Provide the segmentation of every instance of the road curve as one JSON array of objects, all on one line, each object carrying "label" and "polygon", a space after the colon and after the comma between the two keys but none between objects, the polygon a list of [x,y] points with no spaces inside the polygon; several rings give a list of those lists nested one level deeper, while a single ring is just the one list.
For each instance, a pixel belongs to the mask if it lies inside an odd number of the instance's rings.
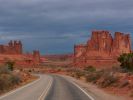
[{"label": "road curve", "polygon": [[0,100],[95,100],[90,96],[76,84],[74,83],[70,80],[58,75],[40,75],[40,78],[37,80],[27,85],[10,92],[0,97]]},{"label": "road curve", "polygon": [[46,75],[40,75],[40,78],[37,80],[27,85],[17,89],[6,94],[0,97],[0,100],[44,100],[42,99],[44,94],[45,94],[45,91],[47,91],[47,86],[48,88],[49,83],[52,79],[50,76]]},{"label": "road curve", "polygon": [[76,84],[71,82],[70,80],[66,79],[63,77],[56,75],[52,75],[53,79],[53,82],[51,87],[45,99],[46,100],[95,100],[90,96],[77,85]]}]

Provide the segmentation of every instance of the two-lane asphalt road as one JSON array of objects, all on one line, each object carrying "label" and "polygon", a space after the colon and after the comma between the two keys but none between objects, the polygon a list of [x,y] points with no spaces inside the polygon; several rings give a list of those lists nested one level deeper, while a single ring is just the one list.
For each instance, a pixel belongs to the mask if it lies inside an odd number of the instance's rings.
[{"label": "two-lane asphalt road", "polygon": [[40,79],[34,82],[27,85],[16,90],[6,94],[0,97],[0,100],[95,100],[82,89],[76,84],[65,78],[58,75],[40,75]]},{"label": "two-lane asphalt road", "polygon": [[40,78],[37,80],[29,84],[14,91],[12,91],[0,97],[0,100],[42,100],[43,96],[43,94],[46,94],[44,93],[48,91],[46,90],[48,86],[52,79],[50,76],[46,75],[40,75]]},{"label": "two-lane asphalt road", "polygon": [[67,79],[66,79],[63,77],[57,75],[53,75],[53,83],[46,98],[44,99],[47,100],[95,100],[82,89],[76,84],[72,82]]}]

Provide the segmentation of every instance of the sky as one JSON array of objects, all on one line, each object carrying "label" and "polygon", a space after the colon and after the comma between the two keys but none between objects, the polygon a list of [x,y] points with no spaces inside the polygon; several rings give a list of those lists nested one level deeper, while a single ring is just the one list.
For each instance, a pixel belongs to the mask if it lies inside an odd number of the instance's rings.
[{"label": "sky", "polygon": [[35,49],[39,50],[43,54],[55,54],[72,53],[74,44],[83,43],[85,43],[89,38],[92,30],[109,30],[112,34],[113,32],[118,31],[126,33],[130,33],[132,38],[133,38],[133,0],[0,0],[0,44],[6,43],[10,40],[21,40],[23,43],[25,52],[34,50]]}]

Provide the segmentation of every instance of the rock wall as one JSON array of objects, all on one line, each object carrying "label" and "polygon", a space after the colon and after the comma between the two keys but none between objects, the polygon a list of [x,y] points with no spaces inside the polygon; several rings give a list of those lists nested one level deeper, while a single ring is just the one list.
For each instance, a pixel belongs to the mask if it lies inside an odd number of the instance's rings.
[{"label": "rock wall", "polygon": [[35,67],[40,64],[41,60],[40,62],[40,52],[36,50],[35,50],[31,53],[27,54],[23,52],[23,46],[21,42],[22,41],[11,41],[6,45],[0,45],[0,64],[6,63],[7,61],[11,61],[15,62],[15,65],[19,67]]},{"label": "rock wall", "polygon": [[86,44],[82,44],[76,45],[74,47],[74,62],[75,66],[82,67],[87,65],[100,66],[112,66],[114,64],[118,63],[117,60],[117,58],[120,54],[125,53],[130,53],[131,51],[131,42],[129,34],[125,34],[120,32],[115,32],[115,33],[114,37],[112,37],[109,31],[105,31],[101,30],[103,31],[92,31],[92,35],[90,39],[88,40]]},{"label": "rock wall", "polygon": [[33,60],[35,64],[39,65],[41,61],[40,58],[40,52],[38,50],[34,50],[33,53]]},{"label": "rock wall", "polygon": [[23,50],[22,44],[21,41],[11,41],[6,45],[0,45],[0,54],[8,54],[6,55],[11,54],[22,54]]}]

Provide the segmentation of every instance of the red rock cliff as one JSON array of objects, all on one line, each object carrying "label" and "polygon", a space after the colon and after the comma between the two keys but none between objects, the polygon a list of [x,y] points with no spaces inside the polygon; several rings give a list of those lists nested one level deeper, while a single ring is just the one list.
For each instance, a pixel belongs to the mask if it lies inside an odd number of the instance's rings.
[{"label": "red rock cliff", "polygon": [[125,53],[130,53],[131,51],[131,42],[129,34],[125,34],[120,32],[115,32],[115,34],[114,39],[111,35],[109,31],[93,31],[92,34],[91,38],[88,40],[86,44],[75,45],[74,48],[74,64],[75,62],[76,66],[80,66],[91,65],[95,66],[112,65],[116,63],[117,63],[117,58],[120,54]]},{"label": "red rock cliff", "polygon": [[36,50],[34,50],[33,53],[33,60],[35,64],[40,64],[40,52]]},{"label": "red rock cliff", "polygon": [[32,52],[34,53],[25,54],[23,51],[23,46],[21,42],[22,41],[12,41],[12,40],[6,45],[0,45],[0,64],[3,64],[8,61],[14,61],[16,66],[27,67],[37,67],[35,66],[40,64],[40,52],[36,50],[34,51]]},{"label": "red rock cliff", "polygon": [[0,45],[0,54],[14,54],[12,55],[17,54],[22,54],[22,52],[23,50],[21,41],[11,41],[6,45]]}]

